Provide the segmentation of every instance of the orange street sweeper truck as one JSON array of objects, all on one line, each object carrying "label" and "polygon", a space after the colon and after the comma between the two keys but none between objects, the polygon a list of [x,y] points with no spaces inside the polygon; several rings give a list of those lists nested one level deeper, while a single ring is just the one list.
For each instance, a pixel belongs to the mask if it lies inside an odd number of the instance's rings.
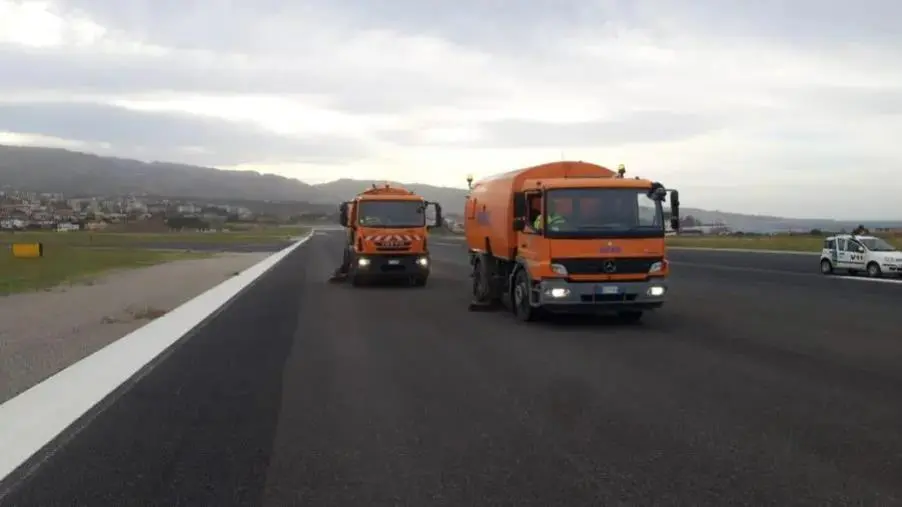
[{"label": "orange street sweeper truck", "polygon": [[666,256],[664,204],[669,196],[671,229],[679,230],[679,194],[655,181],[625,177],[625,168],[621,165],[617,172],[587,162],[561,161],[512,171],[485,178],[475,183],[469,178],[470,190],[465,209],[465,231],[472,273],[472,311],[505,305],[521,320],[533,320],[545,313],[589,313],[612,312],[629,321],[639,321],[644,311],[662,307],[667,296],[669,267]]},{"label": "orange street sweeper truck", "polygon": [[[415,286],[425,286],[432,269],[428,246],[428,230],[443,225],[441,206],[437,203],[429,202],[415,193],[401,187],[388,184],[374,186],[360,193],[355,198],[340,205],[340,224],[346,228],[347,237],[341,266],[333,276],[333,282],[349,278],[354,286],[371,281],[404,280]],[[428,224],[426,211],[429,206],[434,207],[434,224]]]}]

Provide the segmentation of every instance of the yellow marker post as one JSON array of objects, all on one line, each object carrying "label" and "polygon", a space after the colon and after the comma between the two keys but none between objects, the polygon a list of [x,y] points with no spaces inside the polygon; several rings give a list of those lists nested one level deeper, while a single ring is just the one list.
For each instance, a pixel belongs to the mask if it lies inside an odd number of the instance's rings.
[{"label": "yellow marker post", "polygon": [[42,243],[15,243],[11,245],[12,256],[16,258],[38,258],[43,257],[44,249]]}]

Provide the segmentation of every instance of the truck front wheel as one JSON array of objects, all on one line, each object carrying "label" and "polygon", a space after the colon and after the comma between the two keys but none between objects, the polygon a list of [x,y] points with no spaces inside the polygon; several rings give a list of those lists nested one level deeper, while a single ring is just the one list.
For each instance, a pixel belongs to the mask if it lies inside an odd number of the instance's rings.
[{"label": "truck front wheel", "polygon": [[539,310],[531,306],[530,301],[530,293],[531,289],[528,277],[525,271],[521,269],[516,275],[513,290],[511,294],[513,311],[518,319],[524,321],[533,321],[537,319]]}]

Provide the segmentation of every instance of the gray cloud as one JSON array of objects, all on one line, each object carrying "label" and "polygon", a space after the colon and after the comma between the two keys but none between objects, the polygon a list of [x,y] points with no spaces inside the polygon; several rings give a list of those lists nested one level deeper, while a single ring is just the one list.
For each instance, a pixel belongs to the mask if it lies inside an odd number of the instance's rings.
[{"label": "gray cloud", "polygon": [[644,20],[672,18],[687,24],[683,29],[698,30],[717,36],[759,36],[765,44],[777,40],[799,44],[832,47],[844,45],[853,39],[860,43],[866,41],[888,42],[902,38],[902,33],[898,28],[898,20],[902,18],[902,4],[884,0],[862,0],[851,2],[840,0],[805,0],[754,2],[743,0],[688,0],[677,2],[658,0],[644,0],[639,2]]},{"label": "gray cloud", "polygon": [[[473,126],[480,134],[480,139],[475,142],[447,143],[478,147],[518,148],[533,147],[613,146],[631,143],[657,143],[683,140],[715,130],[726,125],[721,117],[677,113],[666,111],[643,111],[616,120],[568,123],[554,123],[518,120],[503,120],[483,123]],[[402,144],[439,144],[419,142],[415,132],[403,131],[387,131],[382,133],[384,138]]]},{"label": "gray cloud", "polygon": [[[673,34],[706,33],[721,36],[753,36],[790,41],[798,44],[841,45],[848,40],[897,41],[902,37],[897,20],[902,18],[902,4],[884,0],[794,0],[790,2],[750,2],[746,0],[508,0],[504,1],[464,0],[449,2],[442,0],[322,0],[300,3],[277,0],[134,0],[127,2],[98,2],[94,0],[65,0],[65,4],[87,12],[103,23],[145,35],[147,39],[187,47],[275,49],[278,34],[260,34],[256,21],[284,19],[284,31],[290,34],[292,19],[304,20],[321,16],[357,27],[397,30],[402,32],[436,35],[466,46],[490,48],[494,51],[540,53],[547,44],[556,42],[561,34],[578,32],[602,34],[617,27],[638,26]],[[303,34],[286,38],[289,45],[303,42]]]},{"label": "gray cloud", "polygon": [[414,69],[400,69],[392,71],[357,69],[353,75],[332,69],[275,67],[271,68],[241,69],[222,64],[214,65],[200,65],[189,60],[95,54],[89,55],[71,55],[47,51],[4,50],[0,47],[0,68],[5,69],[0,84],[0,92],[12,93],[39,90],[56,90],[75,93],[112,94],[138,94],[168,90],[187,93],[301,94],[324,94],[333,97],[332,107],[340,110],[367,113],[404,112],[441,101],[445,106],[472,97],[483,97],[478,82],[471,85],[465,82],[445,80],[440,76],[425,76]]},{"label": "gray cloud", "polygon": [[[104,105],[67,103],[0,104],[0,130],[48,136],[96,144],[109,143],[117,154],[124,156],[137,156],[149,152],[157,159],[205,165],[221,165],[258,162],[265,160],[281,162],[342,163],[366,156],[367,152],[359,141],[337,137],[297,139],[280,136],[250,126],[213,119],[174,113],[140,112]],[[199,147],[209,153],[193,151]]]},{"label": "gray cloud", "polygon": [[[91,0],[66,0],[64,4],[88,13],[102,23],[145,35],[147,40],[184,47],[246,50],[256,48],[270,51],[304,44],[304,34],[292,32],[291,19],[304,21],[321,17],[357,28],[383,29],[438,36],[464,46],[490,48],[494,51],[509,49],[513,51],[541,51],[546,42],[556,40],[558,29],[597,28],[615,16],[622,18],[634,11],[630,2],[622,0],[591,2],[580,0],[558,0],[502,1],[464,0],[453,2],[442,0],[337,0],[296,3],[283,0],[182,0],[139,0],[101,3]],[[271,26],[283,26],[285,33],[260,34],[257,23],[265,20]]]},{"label": "gray cloud", "polygon": [[796,104],[805,107],[838,113],[873,115],[902,115],[902,89],[898,86],[881,88],[844,86],[822,86],[808,89],[803,92],[796,91],[793,97]]}]

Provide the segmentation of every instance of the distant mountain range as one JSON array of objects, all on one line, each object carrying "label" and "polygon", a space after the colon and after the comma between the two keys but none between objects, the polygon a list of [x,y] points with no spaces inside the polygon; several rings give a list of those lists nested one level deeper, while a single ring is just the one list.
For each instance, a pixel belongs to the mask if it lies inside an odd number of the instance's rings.
[{"label": "distant mountain range", "polygon": [[[7,187],[36,192],[58,192],[71,196],[120,195],[131,193],[202,199],[239,199],[253,201],[296,201],[320,205],[337,203],[349,199],[362,190],[380,181],[342,179],[312,186],[295,179],[249,171],[233,171],[163,162],[150,162],[101,156],[55,148],[0,146],[0,189]],[[762,232],[815,229],[834,230],[854,228],[858,223],[825,219],[798,219],[703,210],[695,208],[682,208],[683,216],[691,215],[704,223],[722,222],[736,230]],[[467,191],[461,188],[452,188],[413,183],[400,183],[429,200],[441,203],[446,214],[458,214],[462,212]],[[884,223],[864,222],[867,227],[902,227],[902,221],[889,221]]]}]

